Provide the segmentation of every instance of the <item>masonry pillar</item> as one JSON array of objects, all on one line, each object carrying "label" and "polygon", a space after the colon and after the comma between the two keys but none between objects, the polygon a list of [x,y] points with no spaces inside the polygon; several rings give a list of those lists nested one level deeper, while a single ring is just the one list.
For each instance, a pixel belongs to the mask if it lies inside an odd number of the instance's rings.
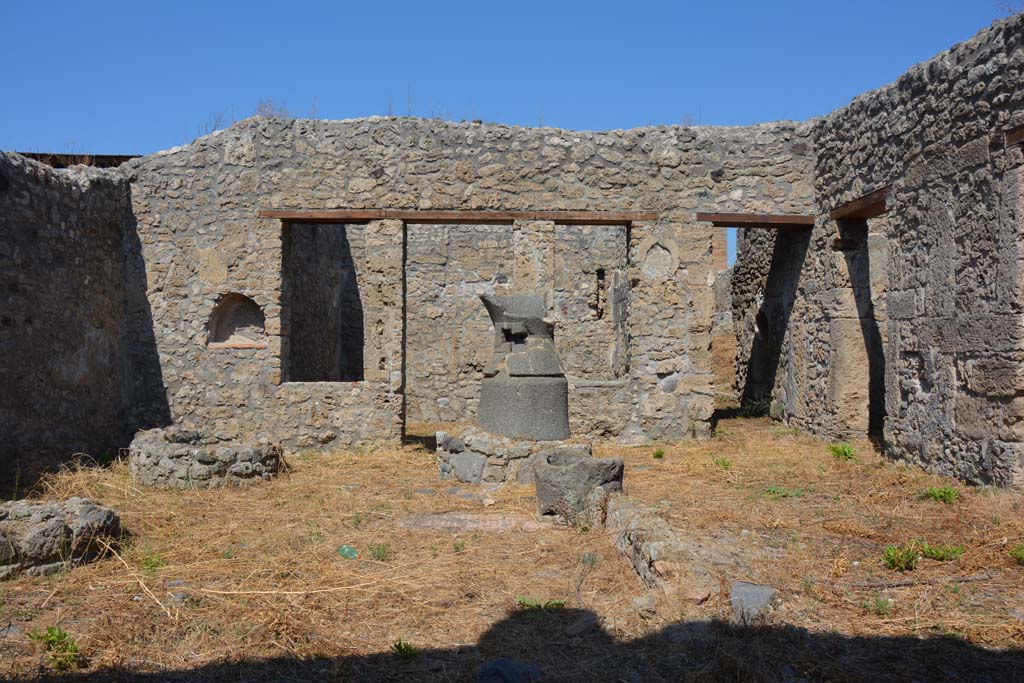
[{"label": "masonry pillar", "polygon": [[550,293],[552,288],[554,264],[554,236],[555,224],[551,221],[516,220],[513,225],[513,273],[511,293],[521,294],[534,293],[543,295],[550,311],[552,303]]},{"label": "masonry pillar", "polygon": [[401,394],[403,390],[404,320],[405,297],[404,292],[404,223],[397,220],[382,220],[369,222],[366,229],[366,271],[360,279],[364,324],[364,377],[367,382],[386,382],[389,394]]},{"label": "masonry pillar", "polygon": [[668,222],[664,223],[634,223],[630,234],[629,309],[630,375],[636,385],[637,411],[633,428],[637,437],[648,440],[663,440],[708,436],[713,405],[713,380],[710,351],[713,298],[714,267],[712,261],[712,231],[693,223]]}]

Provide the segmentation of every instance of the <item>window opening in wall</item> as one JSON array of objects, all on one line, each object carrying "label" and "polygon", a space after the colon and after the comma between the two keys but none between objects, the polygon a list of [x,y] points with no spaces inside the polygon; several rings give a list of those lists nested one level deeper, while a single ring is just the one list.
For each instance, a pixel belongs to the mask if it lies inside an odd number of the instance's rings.
[{"label": "window opening in wall", "polygon": [[364,321],[358,274],[364,254],[365,226],[332,224],[284,224],[283,233],[282,294],[283,369],[284,382],[354,382],[364,380]]},{"label": "window opening in wall", "polygon": [[603,319],[607,300],[606,277],[604,268],[598,268],[596,271],[596,296],[595,315],[598,320]]},{"label": "window opening in wall", "polygon": [[238,293],[227,293],[218,300],[211,315],[208,326],[208,343],[211,348],[266,348],[265,317],[259,306],[250,298]]}]

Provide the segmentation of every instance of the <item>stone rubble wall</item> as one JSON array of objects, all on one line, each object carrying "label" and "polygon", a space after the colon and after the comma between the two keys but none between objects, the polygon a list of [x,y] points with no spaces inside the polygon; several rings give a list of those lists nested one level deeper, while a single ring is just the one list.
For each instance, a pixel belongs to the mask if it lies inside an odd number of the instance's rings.
[{"label": "stone rubble wall", "polygon": [[[869,417],[866,402],[884,397],[884,443],[891,455],[937,472],[980,483],[1024,485],[1024,384],[1021,380],[1024,340],[1020,239],[1024,208],[1021,191],[1024,154],[1020,146],[1007,147],[1003,131],[1024,124],[1024,14],[994,24],[970,40],[914,68],[891,85],[861,97],[814,124],[817,223],[810,235],[781,247],[789,254],[805,249],[798,271],[776,267],[781,248],[772,235],[758,234],[744,237],[734,279],[734,303],[741,348],[749,354],[757,310],[765,311],[778,350],[772,394],[775,410],[794,426],[838,438],[863,432]],[[855,247],[839,251],[834,243],[841,227],[827,216],[832,209],[891,184],[887,214],[864,225],[844,224],[843,232],[860,232]],[[870,377],[880,378],[874,388],[865,385]],[[740,358],[741,385],[747,376]]]},{"label": "stone rubble wall", "polygon": [[[782,123],[739,128],[654,128],[596,133],[394,118],[334,121],[252,118],[186,146],[131,161],[120,169],[131,181],[132,201],[163,384],[172,421],[190,428],[211,429],[232,438],[257,426],[290,447],[328,447],[399,438],[403,418],[402,345],[407,344],[408,392],[415,419],[469,419],[474,411],[476,377],[490,329],[476,296],[479,286],[520,290],[540,285],[547,296],[572,375],[570,413],[576,429],[633,442],[706,435],[712,406],[710,359],[714,230],[693,222],[695,210],[805,212],[811,199],[809,125]],[[286,246],[280,221],[257,217],[258,208],[572,209],[658,211],[661,221],[631,228],[576,228],[533,222],[496,227],[393,226],[375,239],[367,230],[363,273],[355,263],[364,322],[364,379],[359,382],[288,382],[290,294],[281,263]],[[206,324],[216,299],[229,291],[251,297],[265,312],[267,349],[211,349],[206,347]],[[605,269],[604,299],[597,302],[597,267]],[[496,259],[481,271],[479,249]],[[407,289],[403,293],[402,261],[408,262]],[[508,269],[508,282],[500,284],[498,267]]]},{"label": "stone rubble wall", "polygon": [[473,484],[533,483],[536,462],[551,453],[562,452],[589,458],[592,454],[592,446],[588,443],[578,443],[570,441],[529,441],[493,435],[477,427],[471,427],[451,434],[441,430],[436,433],[438,461],[438,474],[441,479],[452,479]]},{"label": "stone rubble wall", "polygon": [[202,434],[175,427],[142,430],[133,439],[129,449],[129,467],[132,475],[143,484],[179,488],[203,488],[238,485],[257,480],[266,480],[278,472],[282,464],[280,448],[258,435],[252,435],[243,442],[223,440],[217,435]]},{"label": "stone rubble wall", "polygon": [[109,546],[116,546],[121,540],[122,529],[119,515],[112,509],[78,497],[73,497],[63,501],[47,502],[24,499],[0,503],[0,580],[11,578],[21,573],[36,576],[48,575],[95,559],[103,555]]},{"label": "stone rubble wall", "polygon": [[0,408],[0,486],[29,486],[38,470],[68,460],[75,452],[101,456],[126,445],[128,434],[125,415],[132,393],[123,368],[126,284],[124,231],[130,220],[127,182],[106,172],[80,166],[63,172],[15,154],[0,153]]}]

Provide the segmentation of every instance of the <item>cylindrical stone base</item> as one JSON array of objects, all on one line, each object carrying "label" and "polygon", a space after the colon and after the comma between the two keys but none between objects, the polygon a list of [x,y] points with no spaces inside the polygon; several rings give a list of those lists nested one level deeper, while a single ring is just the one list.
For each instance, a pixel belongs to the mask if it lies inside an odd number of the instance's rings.
[{"label": "cylindrical stone base", "polygon": [[490,433],[502,436],[532,440],[563,440],[569,438],[568,401],[568,383],[565,377],[535,377],[527,376],[505,377],[501,375],[482,379],[481,396],[478,414],[478,421],[481,427]]}]

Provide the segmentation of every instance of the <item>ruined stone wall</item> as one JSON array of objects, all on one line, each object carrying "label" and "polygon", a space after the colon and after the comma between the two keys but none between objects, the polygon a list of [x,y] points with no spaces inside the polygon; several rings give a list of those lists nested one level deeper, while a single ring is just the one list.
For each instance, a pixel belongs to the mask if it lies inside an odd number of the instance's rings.
[{"label": "ruined stone wall", "polygon": [[[1024,123],[1024,15],[994,25],[971,40],[913,68],[892,85],[861,97],[815,124],[817,223],[809,237],[798,275],[781,277],[783,292],[797,292],[788,322],[771,315],[770,325],[784,325],[773,395],[779,413],[798,426],[833,436],[864,432],[871,417],[865,404],[884,401],[884,441],[891,455],[974,482],[1024,483],[1021,361],[1024,357],[1020,260],[1022,151],[1006,145],[1004,131]],[[828,217],[829,210],[891,184],[885,217],[839,225]],[[770,247],[777,251],[768,272],[751,261],[750,273],[771,272],[779,255],[771,236],[756,236],[746,250],[762,265]],[[745,304],[741,314],[749,318],[754,307]]]},{"label": "ruined stone wall", "polygon": [[[152,313],[153,338],[160,357],[160,375],[137,404],[137,412],[149,412],[152,401],[165,395],[170,421],[228,440],[243,437],[277,439],[290,448],[346,446],[373,440],[398,440],[402,423],[402,332],[404,239],[400,222],[379,221],[347,231],[342,241],[333,226],[292,225],[289,241],[280,222],[256,217],[260,201],[254,143],[223,132],[184,147],[135,160],[121,169],[131,182],[132,204],[140,247],[141,277]],[[264,314],[265,338],[263,345],[223,346],[209,344],[209,321],[218,301],[231,292],[253,300]],[[346,315],[356,287],[363,318],[362,381],[289,381],[291,303],[300,302],[298,351],[306,363],[298,375],[336,380],[351,373],[351,358],[339,354],[350,318]],[[352,253],[351,241],[361,241],[366,256],[340,265],[333,257]],[[132,323],[127,330],[131,345],[144,345],[142,328]],[[316,320],[329,321],[318,330]],[[298,289],[304,297],[291,298]]]},{"label": "ruined stone wall", "polygon": [[[175,421],[211,421],[231,433],[255,425],[306,445],[397,436],[402,416],[402,262],[406,249],[409,342],[406,386],[424,419],[449,419],[472,414],[479,363],[490,353],[483,342],[491,333],[476,297],[477,286],[538,287],[547,294],[568,369],[575,375],[570,388],[573,424],[584,431],[633,441],[705,435],[712,404],[710,361],[714,230],[694,223],[694,211],[805,211],[810,197],[808,127],[786,123],[740,128],[655,128],[597,133],[404,119],[337,121],[250,119],[186,146],[126,163],[142,252],[170,412]],[[281,270],[286,247],[279,221],[257,217],[258,208],[572,209],[658,211],[657,223],[579,228],[538,223],[483,227],[397,226],[384,250],[372,248],[368,231],[364,273],[355,272],[364,316],[364,381],[320,384],[282,381],[295,330],[289,330],[289,285]],[[215,302],[228,291],[251,297],[265,313],[266,349],[209,349],[205,343],[205,326]],[[507,269],[508,282],[498,283],[500,268]]]},{"label": "ruined stone wall", "polygon": [[125,292],[125,229],[130,219],[127,183],[96,170],[82,167],[63,172],[14,154],[0,153],[0,388],[0,487],[31,486],[33,475],[42,467],[69,460],[76,452],[100,456],[128,445],[124,413],[130,397],[123,366],[123,337]]}]

